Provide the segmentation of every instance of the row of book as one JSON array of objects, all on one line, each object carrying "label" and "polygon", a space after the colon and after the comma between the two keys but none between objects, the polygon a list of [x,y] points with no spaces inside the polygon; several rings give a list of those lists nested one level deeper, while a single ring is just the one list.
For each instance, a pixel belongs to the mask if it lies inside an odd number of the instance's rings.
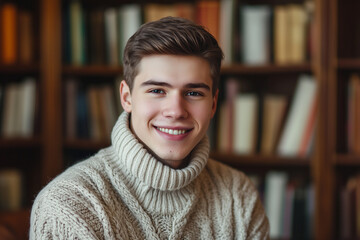
[{"label": "row of book", "polygon": [[23,176],[20,170],[14,169],[1,169],[0,172],[0,211],[13,211],[20,210],[23,204]]},{"label": "row of book", "polygon": [[340,193],[338,201],[339,201],[339,209],[340,239],[360,239],[360,175],[358,174],[353,176],[348,179],[344,186],[341,187]]},{"label": "row of book", "polygon": [[111,7],[103,9],[90,9],[85,11],[79,0],[71,0],[63,12],[64,59],[66,63],[78,65],[89,64],[104,64],[117,65],[121,63],[124,47],[128,39],[139,27],[143,23],[159,19],[168,16],[177,16],[189,19],[206,27],[220,43],[225,55],[225,63],[240,61],[247,64],[267,64],[273,62],[280,64],[296,64],[306,62],[310,55],[311,48],[313,4],[296,4],[278,5],[274,7],[267,5],[253,5],[237,6],[236,0],[203,0],[192,3],[152,4],[126,4],[119,7]]},{"label": "row of book", "polygon": [[261,98],[259,94],[239,92],[238,88],[241,83],[240,79],[228,79],[226,83],[226,99],[220,104],[219,115],[217,149],[224,152],[234,152],[238,154],[247,154],[260,153],[264,155],[269,155],[276,154],[284,156],[307,156],[312,150],[314,143],[314,136],[316,121],[317,103],[316,82],[311,75],[300,75],[292,99],[284,95],[276,94],[268,94]]},{"label": "row of book", "polygon": [[250,175],[250,177],[261,194],[266,213],[268,217],[270,225],[270,237],[273,239],[312,239],[313,235],[313,224],[314,198],[314,192],[313,185],[307,181],[304,177],[296,176],[291,177],[290,173],[279,171],[268,171],[262,180],[258,175]]},{"label": "row of book", "polygon": [[360,155],[360,78],[359,74],[351,74],[348,85],[347,104],[348,111],[347,112],[347,138],[348,152],[353,154]]},{"label": "row of book", "polygon": [[313,4],[302,5],[298,4],[288,4],[286,5],[278,5],[273,8],[267,5],[248,6],[244,6],[241,11],[241,31],[240,35],[242,40],[241,53],[242,62],[253,65],[266,64],[273,62],[280,65],[289,64],[297,64],[306,62],[310,58],[311,54],[313,38]]},{"label": "row of book", "polygon": [[64,98],[65,102],[65,136],[69,139],[87,139],[105,141],[110,141],[110,135],[113,127],[121,110],[119,103],[120,99],[117,94],[119,88],[110,84],[83,84],[77,79],[65,79]]},{"label": "row of book", "polygon": [[[207,21],[215,22],[219,18],[209,12],[209,6],[219,6],[219,1],[200,1],[196,5],[189,3],[157,4],[150,3],[143,6],[139,4],[125,4],[118,7],[110,7],[102,9],[85,9],[80,0],[72,0],[65,8],[63,12],[63,36],[64,62],[75,65],[94,64],[102,64],[117,65],[121,64],[124,47],[127,41],[134,32],[139,28],[141,24],[162,18],[168,16],[174,16],[186,18],[194,21],[198,20],[200,24],[204,24],[208,25],[209,30],[215,29],[212,24],[208,24]],[[197,15],[196,9],[202,9]],[[213,34],[218,35],[218,33]]]},{"label": "row of book", "polygon": [[27,77],[19,81],[14,81],[4,85],[0,85],[0,118],[1,136],[6,138],[17,137],[30,137],[34,135],[35,129],[35,125],[37,98],[37,84],[36,80],[32,77]]},{"label": "row of book", "polygon": [[34,37],[35,33],[34,20],[34,16],[32,12],[23,8],[20,8],[12,1],[0,4],[0,64],[6,65],[15,64],[28,64],[33,62],[35,58],[35,45]]}]

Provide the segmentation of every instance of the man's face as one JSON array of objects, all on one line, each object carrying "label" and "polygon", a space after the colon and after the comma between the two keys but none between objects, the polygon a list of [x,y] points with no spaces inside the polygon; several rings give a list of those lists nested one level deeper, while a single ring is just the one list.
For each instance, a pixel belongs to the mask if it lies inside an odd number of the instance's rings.
[{"label": "man's face", "polygon": [[131,113],[131,128],[133,132],[142,143],[146,145],[148,149],[154,153],[160,161],[174,168],[179,168],[193,149],[205,135],[210,121],[214,114],[216,109],[217,95],[212,96],[212,82],[209,65],[203,58],[192,56],[158,55],[151,55],[143,58],[139,64],[139,73],[135,78],[133,88],[131,92],[127,84],[123,80],[120,87],[121,99],[124,110]]}]

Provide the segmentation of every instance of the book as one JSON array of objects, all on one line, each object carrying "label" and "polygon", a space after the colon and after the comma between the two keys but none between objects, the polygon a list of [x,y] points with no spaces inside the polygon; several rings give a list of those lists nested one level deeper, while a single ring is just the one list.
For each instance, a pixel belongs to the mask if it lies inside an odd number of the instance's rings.
[{"label": "book", "polygon": [[2,169],[4,170],[0,170],[0,210],[5,211],[14,211],[19,210],[22,206],[22,198],[23,198],[22,194],[23,190],[22,183],[23,179],[22,174],[19,170],[13,169]]},{"label": "book", "polygon": [[291,239],[292,235],[293,212],[293,207],[295,191],[296,188],[292,182],[288,182],[286,186],[284,204],[282,221],[281,226],[282,226],[282,230],[281,235],[283,239]]},{"label": "book", "polygon": [[78,138],[85,139],[89,139],[91,135],[90,134],[90,122],[89,103],[87,99],[86,91],[85,87],[79,84],[78,89],[77,87],[76,102],[76,135]]},{"label": "book", "polygon": [[75,139],[77,135],[77,123],[76,125],[77,113],[76,107],[77,101],[77,90],[78,86],[77,81],[78,80],[70,78],[65,80],[64,97],[65,103],[64,101],[65,109],[65,136],[70,139]]},{"label": "book", "polygon": [[200,25],[204,26],[214,37],[217,41],[219,41],[220,29],[219,30],[220,14],[220,5],[219,1],[215,0],[201,0],[196,3],[197,14],[197,18],[196,22]]},{"label": "book", "polygon": [[315,127],[317,114],[318,102],[317,97],[315,97],[311,100],[314,101],[311,103],[310,110],[308,117],[306,120],[304,131],[301,137],[298,153],[298,156],[304,157],[310,154],[312,147],[311,145],[314,144]]},{"label": "book", "polygon": [[147,22],[151,22],[169,16],[176,16],[176,10],[173,4],[163,4],[153,3],[149,3],[144,6],[144,21]]},{"label": "book", "polygon": [[86,38],[85,31],[85,20],[84,11],[81,2],[78,0],[72,0],[69,4],[69,13],[70,21],[69,19],[70,28],[70,32],[71,54],[71,64],[76,65],[84,65],[86,62],[86,51],[85,36]]},{"label": "book", "polygon": [[34,60],[34,56],[35,52],[34,51],[35,47],[34,34],[34,27],[33,16],[31,12],[29,11],[24,10],[20,10],[18,15],[19,35],[19,62],[23,64],[29,64],[33,62]]},{"label": "book", "polygon": [[305,61],[310,50],[309,47],[309,41],[311,41],[309,34],[312,32],[309,31],[310,21],[310,16],[307,12],[307,10],[304,5],[296,4],[288,4],[286,5],[278,5],[274,7],[274,62],[277,64],[297,64],[301,63]]},{"label": "book", "polygon": [[6,65],[11,64],[15,64],[18,59],[18,35],[17,31],[18,23],[18,11],[17,7],[14,3],[8,2],[0,5],[0,24],[1,24],[0,28],[1,32],[0,33],[1,39],[0,44],[1,42],[0,53],[0,62]]},{"label": "book", "polygon": [[235,4],[235,0],[221,0],[220,2],[219,29],[219,43],[223,51],[224,55],[224,57],[223,64],[226,65],[231,63],[234,62],[234,48],[233,43],[234,45],[235,17],[235,11],[236,9]]},{"label": "book", "polygon": [[98,91],[99,90],[97,86],[89,86],[86,92],[89,112],[89,121],[90,139],[99,140],[103,139],[103,134],[104,134],[102,122],[102,117],[100,109]]},{"label": "book", "polygon": [[196,21],[196,9],[193,3],[179,2],[175,3],[174,4],[175,9],[176,13],[176,16],[179,17],[183,18],[188,19],[194,22]]},{"label": "book", "polygon": [[278,148],[277,146],[277,151],[279,155],[288,156],[296,156],[300,147],[301,142],[301,138],[305,130],[306,124],[308,119],[311,112],[311,107],[315,97],[316,97],[316,82],[312,76],[308,75],[301,75],[296,86],[295,91],[288,115],[286,118],[284,128],[280,138]]},{"label": "book", "polygon": [[306,200],[307,196],[306,187],[301,185],[295,189],[293,207],[293,214],[292,235],[292,239],[298,239],[300,240],[305,239],[309,239],[307,226],[305,223],[308,221],[307,214],[307,202]]},{"label": "book", "polygon": [[13,137],[17,135],[17,128],[19,125],[18,123],[20,119],[18,118],[19,94],[19,84],[17,83],[12,82],[5,87],[4,100],[3,116],[2,125],[2,136],[7,137]]},{"label": "book", "polygon": [[118,24],[117,17],[118,17],[116,8],[110,8],[106,9],[104,14],[105,20],[105,36],[107,59],[107,63],[112,66],[119,65],[119,45],[118,47],[119,37]]},{"label": "book", "polygon": [[265,201],[264,205],[269,220],[270,226],[270,238],[279,239],[282,237],[283,232],[283,228],[282,224],[284,215],[283,214],[283,208],[285,204],[286,187],[288,180],[288,175],[284,172],[275,171],[271,171],[266,174],[265,179]]},{"label": "book", "polygon": [[235,102],[237,96],[240,88],[239,80],[234,78],[230,78],[226,80],[226,104],[229,106],[226,108],[226,112],[225,114],[227,115],[226,120],[228,121],[223,124],[229,125],[228,126],[226,130],[227,130],[226,136],[228,137],[227,143],[228,143],[227,151],[229,152],[233,152],[234,150],[234,143],[235,133],[234,129],[235,125],[235,113],[236,109]]},{"label": "book", "polygon": [[117,119],[118,115],[116,107],[115,99],[113,90],[111,86],[109,85],[104,85],[100,90],[100,105],[101,105],[104,112],[104,117],[103,115],[104,121],[105,135],[105,139],[110,139],[111,132],[114,125]]},{"label": "book", "polygon": [[122,5],[119,9],[119,43],[119,62],[122,62],[122,58],[124,53],[124,49],[126,44],[128,40],[138,29],[141,25],[142,24],[141,13],[141,6],[138,4],[128,4],[126,5]]},{"label": "book", "polygon": [[289,28],[289,38],[290,36],[289,43],[289,62],[294,64],[295,63],[301,63],[306,60],[307,32],[307,17],[304,6],[297,4],[288,4],[288,13],[289,17],[288,21],[290,25]]},{"label": "book", "polygon": [[276,5],[274,8],[274,25],[273,29],[274,33],[274,62],[277,64],[286,64],[290,61],[288,59],[289,49],[290,45],[288,40],[290,32],[290,29],[288,21],[287,12],[287,7],[284,5]]},{"label": "book", "polygon": [[229,110],[229,106],[226,102],[222,102],[219,106],[219,115],[217,132],[217,136],[216,147],[220,152],[230,152],[231,147],[230,142],[229,131],[230,133],[229,117],[229,113],[228,115]]},{"label": "book", "polygon": [[258,98],[255,94],[247,93],[241,93],[236,96],[234,103],[234,118],[233,127],[234,131],[233,144],[233,149],[235,153],[242,154],[247,154],[254,153],[256,149],[257,135],[258,111]]},{"label": "book", "polygon": [[349,153],[360,154],[360,123],[359,125],[360,117],[360,78],[358,74],[351,74],[348,85],[347,104],[347,144]]},{"label": "book", "polygon": [[280,134],[281,125],[283,121],[285,115],[287,104],[287,96],[281,95],[267,94],[264,98],[264,102],[262,122],[262,134],[260,152],[265,155],[269,155],[274,153],[276,148],[276,144]]},{"label": "book", "polygon": [[257,65],[266,64],[270,62],[270,24],[271,10],[270,6],[264,5],[247,5],[241,8],[241,34],[242,38],[241,43],[241,51],[242,59],[243,63],[251,65]]},{"label": "book", "polygon": [[90,63],[99,65],[107,63],[106,62],[106,57],[105,34],[104,10],[100,9],[95,9],[91,11],[90,11],[88,15],[89,21],[88,27],[89,39],[89,55]]},{"label": "book", "polygon": [[25,137],[29,137],[33,136],[34,132],[34,127],[36,99],[36,82],[35,78],[29,77],[24,79],[21,83],[19,87],[19,91],[18,100],[19,101],[18,108],[18,113],[17,117],[20,121],[17,127],[17,132],[19,136]]}]

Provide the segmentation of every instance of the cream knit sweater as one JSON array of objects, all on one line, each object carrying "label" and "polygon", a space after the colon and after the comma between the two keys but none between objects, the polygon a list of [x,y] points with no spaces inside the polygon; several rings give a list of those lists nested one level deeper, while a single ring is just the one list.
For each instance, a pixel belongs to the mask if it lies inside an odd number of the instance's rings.
[{"label": "cream knit sweater", "polygon": [[208,161],[209,145],[206,137],[196,146],[191,155],[191,161],[187,167],[176,170],[164,165],[153,157],[137,140],[129,129],[128,113],[123,113],[119,118],[112,132],[112,146],[102,150],[94,156],[71,167],[48,184],[38,195],[33,206],[31,216],[30,239],[124,239],[128,240],[143,239],[268,239],[269,229],[268,221],[256,191],[248,178],[242,173],[213,160]]}]

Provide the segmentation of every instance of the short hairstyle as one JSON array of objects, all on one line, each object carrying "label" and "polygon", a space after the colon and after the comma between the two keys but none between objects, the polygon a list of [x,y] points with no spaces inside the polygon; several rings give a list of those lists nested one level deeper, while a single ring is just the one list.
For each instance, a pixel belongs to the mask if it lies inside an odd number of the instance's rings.
[{"label": "short hairstyle", "polygon": [[209,63],[211,76],[213,83],[213,89],[212,94],[214,95],[218,87],[220,75],[221,60],[223,59],[223,53],[216,40],[212,35],[201,26],[196,24],[189,20],[177,17],[166,17],[159,20],[147,23],[141,26],[138,30],[128,41],[124,50],[123,62],[124,76],[126,82],[132,91],[133,86],[133,82],[139,71],[138,66],[143,57],[156,54],[164,54],[186,56],[196,56],[205,60]]}]

